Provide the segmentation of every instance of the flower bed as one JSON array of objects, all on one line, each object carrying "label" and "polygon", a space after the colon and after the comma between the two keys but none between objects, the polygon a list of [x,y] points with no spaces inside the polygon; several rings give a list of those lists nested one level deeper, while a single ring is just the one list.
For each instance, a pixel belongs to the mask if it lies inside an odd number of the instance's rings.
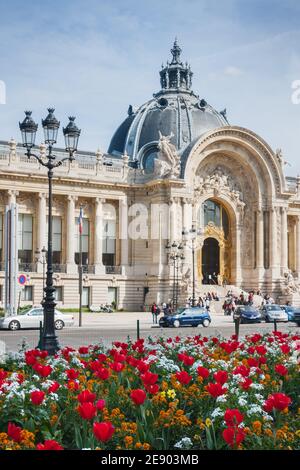
[{"label": "flower bed", "polygon": [[164,340],[139,340],[134,343],[115,343],[110,350],[101,345],[84,347],[77,351],[66,347],[56,357],[47,357],[47,352],[32,350],[7,357],[0,365],[0,449],[30,449],[47,450],[76,449],[156,449],[300,449],[300,388],[298,355],[300,347],[300,336],[275,333],[262,336],[256,333],[239,343],[233,336],[230,340],[215,337],[207,338],[199,336]]}]

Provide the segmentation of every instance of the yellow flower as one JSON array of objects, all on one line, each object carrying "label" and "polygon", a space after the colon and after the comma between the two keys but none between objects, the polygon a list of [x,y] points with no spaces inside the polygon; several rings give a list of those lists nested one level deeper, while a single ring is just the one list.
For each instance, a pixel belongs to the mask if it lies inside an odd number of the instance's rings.
[{"label": "yellow flower", "polygon": [[212,426],[212,422],[208,417],[205,421],[206,426],[208,427]]},{"label": "yellow flower", "polygon": [[[176,393],[174,389],[169,389],[167,392],[168,399],[169,398],[174,399],[176,397]],[[164,393],[166,392],[162,392],[160,393]]]}]

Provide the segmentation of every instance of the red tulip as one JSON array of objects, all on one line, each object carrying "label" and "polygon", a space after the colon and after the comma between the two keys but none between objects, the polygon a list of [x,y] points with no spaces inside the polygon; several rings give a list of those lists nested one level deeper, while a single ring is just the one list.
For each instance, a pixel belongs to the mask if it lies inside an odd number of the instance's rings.
[{"label": "red tulip", "polygon": [[245,432],[241,428],[230,426],[223,431],[222,435],[227,444],[232,448],[239,445],[245,438]]},{"label": "red tulip", "polygon": [[95,375],[99,378],[103,380],[107,380],[110,376],[110,371],[108,369],[101,367],[101,368],[96,371],[98,372],[95,372]]},{"label": "red tulip", "polygon": [[8,426],[7,435],[13,440],[18,443],[22,440],[21,434],[22,430],[22,428],[17,426],[14,424],[10,422],[9,421]]},{"label": "red tulip", "polygon": [[211,395],[215,398],[217,398],[219,396],[223,395],[227,392],[227,388],[223,388],[219,383],[209,383],[206,388],[206,389],[210,395]]},{"label": "red tulip", "polygon": [[239,374],[243,376],[244,377],[248,377],[249,373],[250,373],[250,369],[244,365],[239,365],[233,370],[233,374],[235,375]]},{"label": "red tulip", "polygon": [[280,348],[283,354],[289,354],[290,352],[290,347],[288,345],[284,344],[281,346],[280,347]]},{"label": "red tulip", "polygon": [[79,354],[84,355],[88,354],[89,350],[89,348],[87,347],[80,347],[78,350]]},{"label": "red tulip", "polygon": [[142,382],[143,380],[144,385],[153,385],[157,382],[158,378],[158,374],[153,373],[149,371],[148,371],[141,375]]},{"label": "red tulip", "polygon": [[92,393],[88,390],[83,390],[77,397],[78,401],[82,404],[88,402],[94,402],[96,398],[96,394]]},{"label": "red tulip", "polygon": [[6,379],[8,375],[7,372],[1,369],[0,372],[0,381],[2,381]]},{"label": "red tulip", "polygon": [[224,415],[224,419],[226,423],[226,425],[230,427],[239,425],[244,420],[244,416],[242,415],[238,409],[227,409]]},{"label": "red tulip", "polygon": [[275,370],[279,375],[284,376],[288,374],[288,370],[284,365],[280,364],[279,364],[275,366]]},{"label": "red tulip", "polygon": [[59,389],[60,385],[59,383],[55,381],[48,389],[48,393],[54,393]]},{"label": "red tulip", "polygon": [[79,375],[79,371],[77,371],[74,369],[70,369],[66,371],[66,372],[68,379],[73,380],[77,379],[78,375]]},{"label": "red tulip", "polygon": [[210,372],[207,368],[200,366],[197,369],[197,371],[198,375],[204,379],[208,378],[210,374]]},{"label": "red tulip", "polygon": [[186,371],[176,372],[176,377],[177,379],[181,384],[188,385],[192,378]]},{"label": "red tulip", "polygon": [[115,429],[111,422],[104,422],[98,423],[100,422],[95,422],[93,425],[93,432],[97,440],[104,442],[110,440],[114,433]]},{"label": "red tulip", "polygon": [[275,393],[271,395],[270,394],[267,400],[265,401],[264,406],[265,411],[270,412],[272,412],[274,408],[275,409],[279,411],[283,411],[285,409],[291,404],[292,400],[286,395],[282,393]]},{"label": "red tulip", "polygon": [[59,451],[64,450],[62,446],[54,440],[47,440],[43,443],[45,444],[37,444],[36,449],[41,451]]},{"label": "red tulip", "polygon": [[103,410],[106,405],[106,403],[104,399],[101,399],[97,401],[95,405],[96,407],[99,411]]},{"label": "red tulip", "polygon": [[124,368],[125,367],[124,363],[118,362],[114,362],[110,364],[110,368],[116,372],[121,372]]},{"label": "red tulip", "polygon": [[96,415],[97,408],[90,402],[84,402],[78,407],[78,411],[81,417],[86,420],[92,420]]},{"label": "red tulip", "polygon": [[246,391],[249,389],[253,382],[251,379],[247,378],[242,382],[241,381],[239,385]]},{"label": "red tulip", "polygon": [[43,401],[45,397],[45,393],[42,391],[34,391],[30,393],[31,402],[35,405],[40,405]]},{"label": "red tulip", "polygon": [[141,389],[135,389],[134,391],[133,389],[130,395],[130,396],[133,402],[137,405],[142,405],[145,401],[147,396],[145,391]]},{"label": "red tulip", "polygon": [[218,384],[223,385],[227,382],[228,378],[228,373],[225,371],[221,370],[213,374],[215,379]]},{"label": "red tulip", "polygon": [[154,385],[150,385],[146,386],[146,389],[150,394],[155,395],[157,392],[158,394],[159,389],[159,385],[157,384],[152,384]]}]

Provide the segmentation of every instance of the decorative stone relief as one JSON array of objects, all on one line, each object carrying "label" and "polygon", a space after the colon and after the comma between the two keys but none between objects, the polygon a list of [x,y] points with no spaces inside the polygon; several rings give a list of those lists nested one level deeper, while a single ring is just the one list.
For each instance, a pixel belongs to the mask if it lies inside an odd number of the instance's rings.
[{"label": "decorative stone relief", "polygon": [[283,294],[288,295],[295,293],[300,293],[300,287],[299,283],[295,280],[290,269],[285,273],[284,274],[284,279]]},{"label": "decorative stone relief", "polygon": [[169,136],[163,136],[159,130],[159,140],[158,144],[159,152],[158,157],[154,161],[154,174],[159,177],[164,178],[178,178],[180,175],[180,157],[177,153],[177,148],[169,141],[173,137],[173,133]]}]

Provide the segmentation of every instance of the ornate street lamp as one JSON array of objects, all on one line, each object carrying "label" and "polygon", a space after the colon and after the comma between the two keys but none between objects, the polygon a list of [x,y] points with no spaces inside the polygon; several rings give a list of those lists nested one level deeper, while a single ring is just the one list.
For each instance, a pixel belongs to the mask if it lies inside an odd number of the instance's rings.
[{"label": "ornate street lamp", "polygon": [[169,261],[171,259],[174,270],[173,294],[172,303],[176,310],[178,306],[178,293],[179,267],[180,261],[184,261],[184,257],[182,251],[183,251],[183,247],[181,243],[179,244],[174,241],[171,246],[169,240],[168,242],[165,248],[166,248],[166,252],[169,257]]},{"label": "ornate street lamp", "polygon": [[52,186],[53,170],[61,165],[65,160],[74,161],[74,154],[77,150],[78,141],[81,131],[74,123],[75,118],[70,116],[68,125],[63,130],[65,141],[65,148],[69,155],[59,160],[52,152],[53,145],[57,142],[57,136],[60,123],[54,116],[54,108],[48,108],[48,116],[42,122],[42,126],[44,131],[45,143],[48,147],[48,152],[45,160],[30,151],[35,145],[36,134],[38,126],[31,117],[32,111],[25,111],[26,116],[23,122],[18,124],[22,135],[23,145],[27,150],[26,154],[28,158],[34,157],[40,164],[48,169],[48,186],[49,190],[48,201],[48,239],[47,262],[46,284],[43,302],[44,320],[41,344],[41,349],[48,351],[49,355],[54,355],[59,349],[59,345],[55,330],[55,308],[56,304],[54,295],[55,289],[53,282],[53,264],[52,241]]},{"label": "ornate street lamp", "polygon": [[192,302],[192,307],[196,306],[195,305],[195,253],[195,246],[197,235],[201,233],[200,229],[197,231],[194,224],[190,230],[185,230],[182,232],[183,238],[185,242],[191,241],[191,245],[190,247],[192,250],[192,275],[193,283]]}]

